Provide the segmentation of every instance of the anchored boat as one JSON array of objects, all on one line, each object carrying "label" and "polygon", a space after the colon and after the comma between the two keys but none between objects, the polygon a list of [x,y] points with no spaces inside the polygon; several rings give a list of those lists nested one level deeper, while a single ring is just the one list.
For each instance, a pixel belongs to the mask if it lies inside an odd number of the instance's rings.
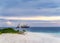
[{"label": "anchored boat", "polygon": [[18,24],[19,25],[15,28],[28,28],[31,27],[25,24],[22,25]]}]

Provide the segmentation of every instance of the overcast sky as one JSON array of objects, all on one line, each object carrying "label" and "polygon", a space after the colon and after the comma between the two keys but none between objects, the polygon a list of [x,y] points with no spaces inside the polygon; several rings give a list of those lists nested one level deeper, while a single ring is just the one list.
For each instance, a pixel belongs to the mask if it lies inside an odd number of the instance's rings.
[{"label": "overcast sky", "polygon": [[12,26],[13,27],[20,23],[21,25],[22,23],[25,24],[25,23],[30,25],[31,26],[38,26],[42,27],[40,26],[44,27],[48,27],[49,25],[49,27],[53,26],[57,27],[55,26],[60,26],[60,0],[0,0],[0,27],[7,27]]}]

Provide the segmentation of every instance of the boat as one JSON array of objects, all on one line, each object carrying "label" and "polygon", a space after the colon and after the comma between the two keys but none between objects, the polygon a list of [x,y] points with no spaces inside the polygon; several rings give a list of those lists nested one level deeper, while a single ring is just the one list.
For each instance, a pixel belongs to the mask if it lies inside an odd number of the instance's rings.
[{"label": "boat", "polygon": [[15,28],[29,28],[29,26],[25,24],[22,25],[18,24],[19,25]]},{"label": "boat", "polygon": [[29,26],[27,25],[21,25],[21,28],[29,28]]},{"label": "boat", "polygon": [[18,24],[16,28],[20,28],[20,24]]}]

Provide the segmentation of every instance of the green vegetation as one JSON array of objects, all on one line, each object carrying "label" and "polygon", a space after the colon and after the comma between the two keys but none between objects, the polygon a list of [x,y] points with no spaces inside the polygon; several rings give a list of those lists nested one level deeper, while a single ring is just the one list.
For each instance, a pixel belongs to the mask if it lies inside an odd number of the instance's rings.
[{"label": "green vegetation", "polygon": [[5,33],[15,33],[22,34],[26,31],[25,30],[21,31],[17,30],[15,30],[12,28],[3,28],[5,29],[0,29],[0,34]]}]

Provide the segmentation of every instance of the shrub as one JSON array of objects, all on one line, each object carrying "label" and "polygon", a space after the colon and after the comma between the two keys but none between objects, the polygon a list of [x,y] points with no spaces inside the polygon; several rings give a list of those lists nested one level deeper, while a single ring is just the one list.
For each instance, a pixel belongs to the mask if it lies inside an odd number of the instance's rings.
[{"label": "shrub", "polygon": [[16,30],[15,30],[12,28],[3,28],[5,29],[0,29],[0,34],[5,33],[22,33],[22,31]]}]

